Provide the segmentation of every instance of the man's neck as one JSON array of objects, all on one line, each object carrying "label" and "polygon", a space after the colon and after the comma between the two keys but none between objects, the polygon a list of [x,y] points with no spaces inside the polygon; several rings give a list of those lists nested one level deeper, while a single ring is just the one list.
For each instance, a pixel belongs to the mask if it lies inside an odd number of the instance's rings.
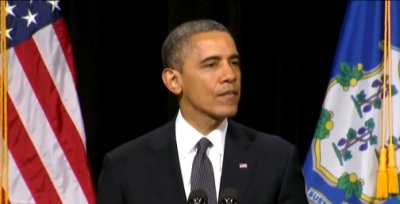
[{"label": "man's neck", "polygon": [[204,135],[206,135],[208,134],[215,129],[222,123],[224,119],[217,119],[204,115],[199,115],[193,116],[190,114],[181,111],[182,116],[191,126]]}]

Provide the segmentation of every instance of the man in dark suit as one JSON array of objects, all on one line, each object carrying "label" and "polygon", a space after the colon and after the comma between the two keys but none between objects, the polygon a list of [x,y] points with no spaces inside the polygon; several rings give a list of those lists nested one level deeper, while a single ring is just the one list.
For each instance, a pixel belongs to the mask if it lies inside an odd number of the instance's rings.
[{"label": "man in dark suit", "polygon": [[[232,188],[237,191],[239,204],[279,203],[308,204],[305,189],[305,185],[295,146],[277,136],[266,134],[232,121],[230,118],[236,114],[241,92],[241,76],[239,56],[234,40],[228,30],[221,24],[212,20],[198,20],[184,23],[172,31],[163,43],[162,54],[164,67],[162,79],[169,91],[177,96],[179,103],[179,110],[176,117],[165,125],[119,147],[106,155],[98,185],[98,194],[97,203],[102,204],[118,204],[165,203],[186,204],[191,191],[199,188],[205,191],[211,204],[216,204],[218,196],[225,188]],[[204,153],[200,153],[201,146],[199,140],[209,144]]]}]

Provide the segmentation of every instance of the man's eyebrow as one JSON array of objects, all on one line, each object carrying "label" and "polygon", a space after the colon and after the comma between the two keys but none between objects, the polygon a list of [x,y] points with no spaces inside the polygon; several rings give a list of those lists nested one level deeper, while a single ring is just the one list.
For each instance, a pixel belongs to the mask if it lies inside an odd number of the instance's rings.
[{"label": "man's eyebrow", "polygon": [[[210,61],[216,60],[220,60],[223,58],[220,56],[214,55],[216,56],[211,56],[207,57],[204,59],[200,61],[200,63],[204,63]],[[229,56],[228,59],[238,59],[240,58],[238,54],[233,54]]]},{"label": "man's eyebrow", "polygon": [[199,62],[202,63],[200,64],[210,61],[217,60],[221,60],[222,57],[215,55],[216,56],[211,56],[207,57]]},{"label": "man's eyebrow", "polygon": [[231,57],[230,55],[228,59],[240,59],[240,58],[239,54],[232,54]]}]

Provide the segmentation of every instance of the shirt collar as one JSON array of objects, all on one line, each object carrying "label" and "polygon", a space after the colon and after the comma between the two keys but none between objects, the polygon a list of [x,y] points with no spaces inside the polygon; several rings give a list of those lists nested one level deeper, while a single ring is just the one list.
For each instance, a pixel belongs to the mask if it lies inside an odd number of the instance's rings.
[{"label": "shirt collar", "polygon": [[192,127],[183,117],[179,109],[175,123],[176,133],[176,139],[178,148],[185,156],[192,151],[195,151],[195,146],[201,138],[206,136],[210,141],[221,156],[223,156],[225,140],[227,128],[228,123],[226,118],[216,129],[211,131],[208,135],[204,135]]}]

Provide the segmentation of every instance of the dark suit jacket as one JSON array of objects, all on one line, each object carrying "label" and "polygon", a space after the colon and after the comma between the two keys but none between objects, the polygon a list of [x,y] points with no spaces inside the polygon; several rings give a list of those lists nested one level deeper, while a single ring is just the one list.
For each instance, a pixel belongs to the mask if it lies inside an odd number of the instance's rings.
[{"label": "dark suit jacket", "polygon": [[[169,204],[185,204],[187,201],[181,174],[175,137],[174,120],[165,125],[117,148],[106,155],[104,160],[103,169],[98,183],[97,204],[158,204],[162,203]],[[227,187],[235,188],[239,194],[239,204],[273,204],[277,203],[294,204],[303,204],[308,203],[305,190],[305,185],[301,168],[299,164],[295,147],[279,137],[262,133],[229,120],[225,146],[220,192]],[[240,168],[238,164],[247,164],[247,168]]]}]

